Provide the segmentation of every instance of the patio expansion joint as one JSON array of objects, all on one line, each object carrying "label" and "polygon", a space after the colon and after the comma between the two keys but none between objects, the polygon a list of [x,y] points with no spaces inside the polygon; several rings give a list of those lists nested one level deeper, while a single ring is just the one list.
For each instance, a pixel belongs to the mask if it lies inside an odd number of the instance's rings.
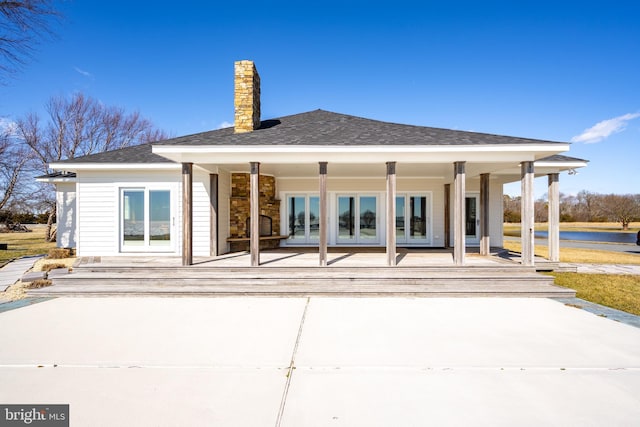
[{"label": "patio expansion joint", "polygon": [[285,408],[286,402],[291,381],[295,367],[295,359],[302,334],[308,308],[311,298],[307,297],[300,323],[289,366],[287,372],[286,381],[277,417],[276,422],[276,427],[280,427]]}]

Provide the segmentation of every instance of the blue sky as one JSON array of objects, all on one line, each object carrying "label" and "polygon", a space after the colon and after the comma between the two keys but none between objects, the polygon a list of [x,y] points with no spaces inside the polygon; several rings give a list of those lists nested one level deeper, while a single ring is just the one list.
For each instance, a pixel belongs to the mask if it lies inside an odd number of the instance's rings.
[{"label": "blue sky", "polygon": [[[255,60],[262,79],[262,119],[321,108],[342,113],[395,122],[560,141],[574,141],[570,154],[592,162],[576,176],[561,176],[561,191],[574,194],[583,189],[596,192],[640,193],[638,174],[640,159],[640,3],[623,1],[614,3],[561,1],[509,2],[404,2],[349,1],[281,2],[184,2],[176,3],[137,1],[82,2],[77,0],[58,2],[65,18],[57,27],[58,38],[41,43],[33,59],[15,79],[0,87],[0,120],[5,123],[31,111],[40,112],[51,95],[67,95],[80,91],[111,105],[137,110],[174,136],[214,129],[233,120],[233,61],[241,59]],[[536,182],[537,197],[545,192],[545,180]],[[507,193],[519,194],[519,186],[507,186]]]}]

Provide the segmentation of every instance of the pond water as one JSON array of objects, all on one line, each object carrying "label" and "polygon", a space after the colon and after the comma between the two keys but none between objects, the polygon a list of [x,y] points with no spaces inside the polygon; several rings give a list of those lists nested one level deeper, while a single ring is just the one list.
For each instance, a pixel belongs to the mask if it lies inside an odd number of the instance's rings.
[{"label": "pond water", "polygon": [[[610,232],[589,232],[567,231],[560,231],[560,239],[563,240],[592,241],[599,242],[622,243],[631,243],[635,244],[637,238],[636,233]],[[547,238],[549,232],[545,231],[535,231],[535,238]]]}]

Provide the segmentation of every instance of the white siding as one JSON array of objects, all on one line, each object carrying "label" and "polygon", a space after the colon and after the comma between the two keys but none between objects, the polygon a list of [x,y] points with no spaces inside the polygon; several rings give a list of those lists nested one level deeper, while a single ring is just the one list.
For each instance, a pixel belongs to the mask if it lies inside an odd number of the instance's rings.
[{"label": "white siding", "polygon": [[56,214],[57,222],[57,247],[68,248],[76,248],[76,223],[77,219],[76,212],[76,183],[58,183],[56,186],[56,202],[57,210]]},{"label": "white siding", "polygon": [[193,181],[193,256],[210,256],[211,251],[210,208],[210,178],[208,172],[194,168]]},{"label": "white siding", "polygon": [[78,182],[78,236],[77,255],[84,256],[117,255],[118,231],[117,196],[112,183],[85,182]]},{"label": "white siding", "polygon": [[181,244],[179,230],[180,219],[179,210],[180,195],[178,190],[181,179],[180,170],[164,171],[90,171],[78,173],[77,194],[77,252],[79,256],[106,256],[131,255],[131,253],[121,254],[120,249],[120,213],[119,200],[121,188],[144,188],[149,186],[172,189],[173,203],[176,207],[173,212],[176,221],[172,223],[172,232],[175,237],[173,251],[166,253],[154,253],[154,255],[178,255]]}]

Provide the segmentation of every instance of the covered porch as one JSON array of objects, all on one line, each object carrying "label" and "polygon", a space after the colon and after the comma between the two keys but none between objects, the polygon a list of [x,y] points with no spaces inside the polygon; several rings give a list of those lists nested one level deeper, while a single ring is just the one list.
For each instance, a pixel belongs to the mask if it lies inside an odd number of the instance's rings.
[{"label": "covered porch", "polygon": [[[218,165],[187,162],[193,156],[183,153],[165,153],[169,158],[182,161],[182,266],[198,264],[193,255],[193,167],[210,172],[212,241],[218,242],[211,252],[212,256],[222,255],[218,234],[227,225],[220,222],[221,197],[226,197],[219,185],[219,175],[228,171],[243,171],[250,182],[245,196],[248,206],[245,237],[227,239],[227,241],[246,241],[249,257],[230,255],[229,259],[246,266],[256,267],[273,263],[269,252],[261,253],[264,239],[273,241],[284,240],[287,247],[298,242],[291,240],[294,232],[287,229],[286,218],[294,215],[282,208],[282,224],[277,235],[264,237],[260,221],[264,216],[262,180],[266,173],[272,182],[287,183],[287,187],[295,195],[304,189],[302,202],[309,206],[311,193],[316,204],[315,240],[308,239],[298,256],[320,267],[327,267],[337,262],[329,254],[343,251],[337,229],[339,221],[337,207],[342,201],[351,200],[351,211],[358,200],[358,186],[375,201],[374,222],[378,240],[378,245],[360,244],[359,249],[383,248],[384,257],[378,250],[359,252],[378,253],[367,262],[376,262],[375,266],[393,267],[402,262],[424,263],[414,265],[429,265],[429,261],[441,262],[434,251],[429,251],[429,257],[407,257],[407,240],[402,241],[398,233],[404,233],[411,219],[406,217],[404,210],[407,203],[400,196],[417,193],[421,187],[424,194],[429,193],[435,205],[429,215],[438,222],[437,240],[432,239],[423,247],[443,248],[450,258],[445,262],[457,266],[472,265],[478,261],[467,258],[469,251],[488,258],[492,253],[491,247],[502,244],[502,184],[520,180],[522,188],[522,265],[534,267],[534,196],[533,181],[536,176],[547,175],[549,186],[549,261],[557,262],[559,258],[559,172],[584,165],[564,159],[516,160],[521,158],[534,159],[548,152],[521,155],[491,153],[492,162],[483,154],[476,155],[474,162],[462,161],[447,162],[456,157],[454,153],[432,155],[429,162],[418,163],[396,153],[405,162],[383,161],[386,156],[378,153],[379,163],[372,163],[372,152],[361,153],[362,157],[338,158],[331,152],[332,162],[303,162],[309,153],[300,154],[294,164],[289,152],[270,156],[272,163],[253,162],[239,163],[239,154],[217,157]],[[472,225],[477,234],[477,245],[470,246],[468,238],[470,217],[468,203],[470,186],[477,196],[473,204]],[[371,196],[370,182],[379,182],[378,196]],[[354,253],[344,253],[344,257],[353,258]],[[308,157],[318,158],[316,153]]]}]

